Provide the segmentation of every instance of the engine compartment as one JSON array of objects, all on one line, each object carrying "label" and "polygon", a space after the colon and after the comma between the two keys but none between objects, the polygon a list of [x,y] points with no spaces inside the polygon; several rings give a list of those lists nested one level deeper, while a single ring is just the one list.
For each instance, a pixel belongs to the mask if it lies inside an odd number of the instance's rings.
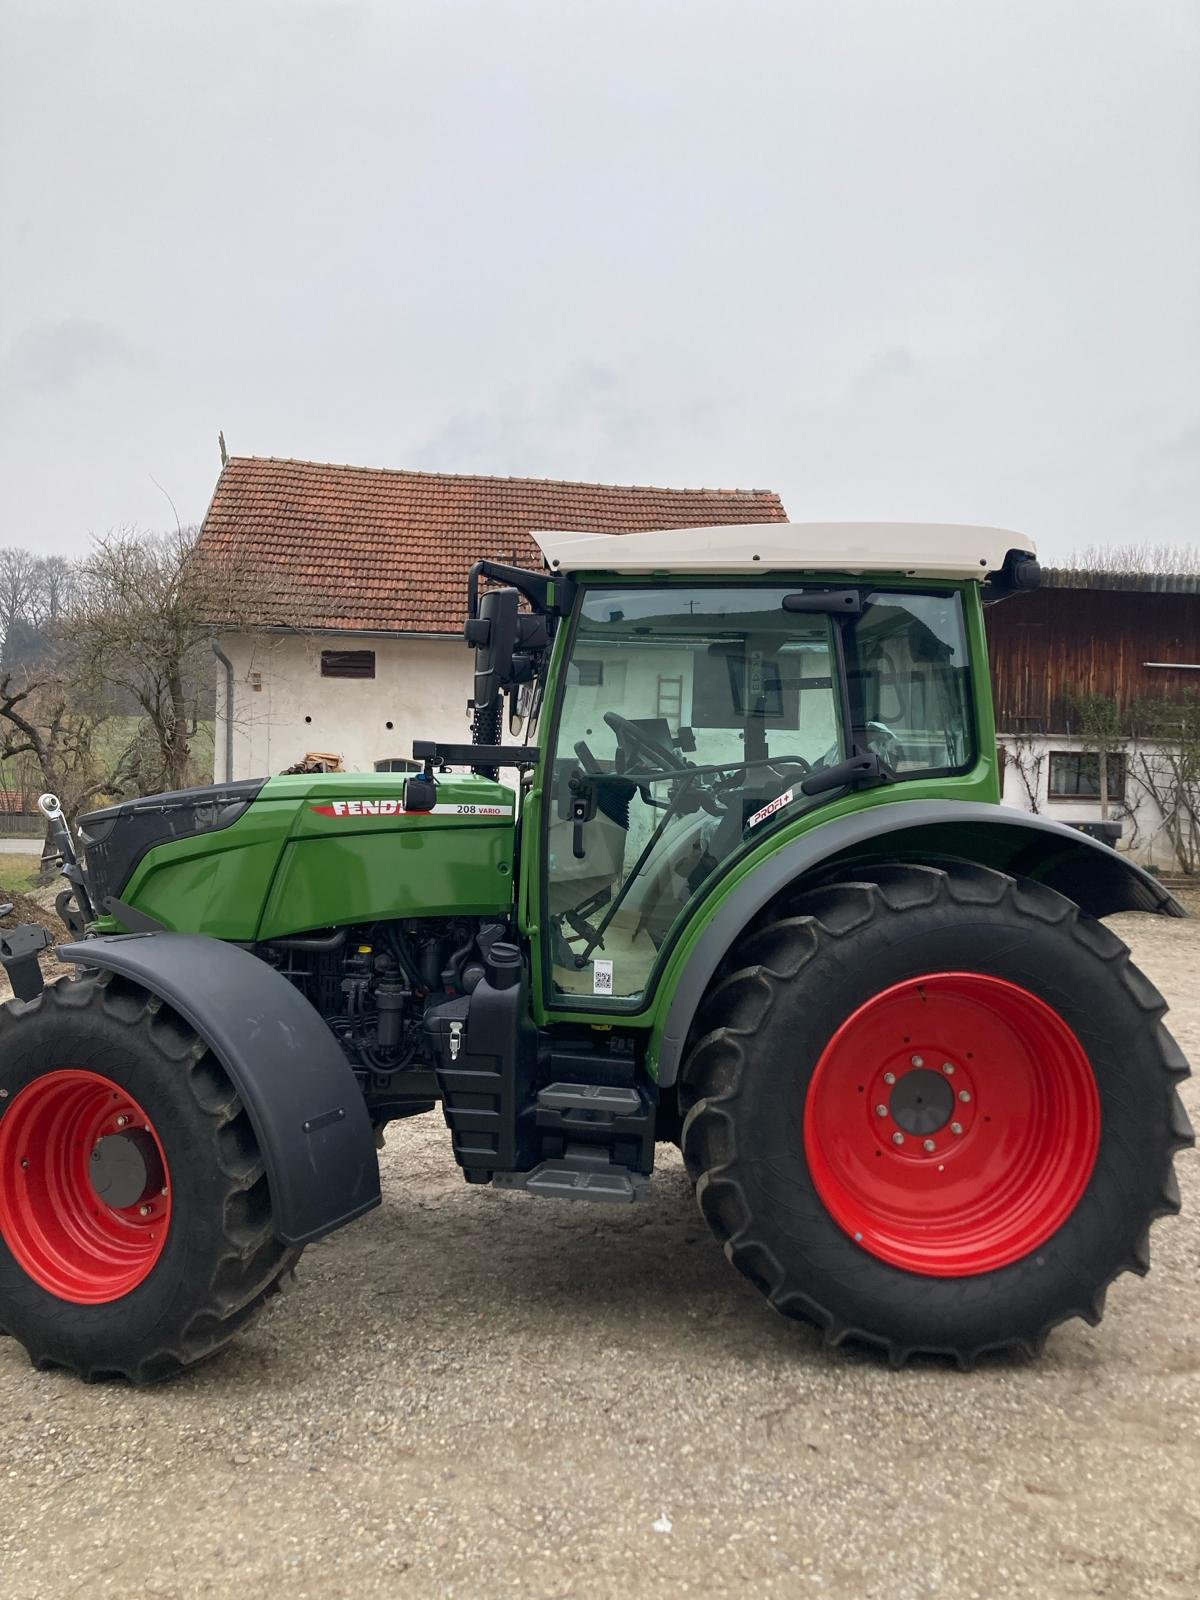
[{"label": "engine compartment", "polygon": [[377,1123],[431,1105],[436,1093],[432,1075],[434,1062],[423,1020],[428,1010],[472,993],[485,975],[488,953],[509,932],[505,923],[480,919],[448,918],[381,921],[328,929],[317,933],[262,942],[253,951],[297,988],[315,1009],[339,1043],[357,1077]]}]

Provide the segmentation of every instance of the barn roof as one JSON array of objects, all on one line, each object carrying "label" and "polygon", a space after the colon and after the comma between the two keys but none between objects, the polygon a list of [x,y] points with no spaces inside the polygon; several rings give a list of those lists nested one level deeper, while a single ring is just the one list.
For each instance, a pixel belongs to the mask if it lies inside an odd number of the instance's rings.
[{"label": "barn roof", "polygon": [[1042,568],[1042,586],[1052,588],[1103,591],[1152,593],[1176,593],[1200,595],[1200,573],[1127,572],[1082,568]]},{"label": "barn roof", "polygon": [[672,489],[378,469],[271,458],[232,457],[222,471],[201,532],[201,553],[253,573],[254,599],[244,622],[341,631],[398,631],[453,634],[462,630],[467,569],[482,558],[542,568],[542,558],[530,530],[573,529],[599,533],[786,521],[779,495],[767,490]]}]

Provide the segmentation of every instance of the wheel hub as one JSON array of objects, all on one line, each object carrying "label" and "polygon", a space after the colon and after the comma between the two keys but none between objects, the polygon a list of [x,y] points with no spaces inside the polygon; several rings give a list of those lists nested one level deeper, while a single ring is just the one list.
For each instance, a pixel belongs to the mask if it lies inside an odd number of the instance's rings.
[{"label": "wheel hub", "polygon": [[915,1135],[934,1135],[951,1120],[955,1107],[955,1093],[949,1077],[927,1068],[916,1068],[899,1077],[890,1097],[889,1107],[891,1118],[903,1132]]},{"label": "wheel hub", "polygon": [[864,1130],[867,1141],[882,1145],[881,1154],[908,1163],[931,1162],[943,1173],[947,1157],[970,1142],[970,1134],[979,1116],[976,1086],[974,1051],[964,1048],[965,1040],[958,1038],[952,1043],[924,1034],[919,1039],[921,1049],[915,1050],[910,1017],[899,1041],[887,1040],[893,1047],[863,1092],[869,1092],[869,1128]]},{"label": "wheel hub", "polygon": [[122,1209],[134,1206],[161,1192],[164,1180],[163,1163],[153,1136],[145,1129],[106,1135],[97,1142],[92,1151],[88,1172],[89,1181],[96,1197],[109,1207]]}]

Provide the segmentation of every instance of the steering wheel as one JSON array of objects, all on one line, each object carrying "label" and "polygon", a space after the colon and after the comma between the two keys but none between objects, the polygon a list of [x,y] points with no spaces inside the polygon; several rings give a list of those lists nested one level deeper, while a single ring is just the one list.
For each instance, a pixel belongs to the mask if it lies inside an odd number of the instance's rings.
[{"label": "steering wheel", "polygon": [[686,772],[688,765],[675,750],[664,744],[629,719],[615,712],[605,712],[603,719],[617,736],[619,742],[650,756],[668,770]]}]

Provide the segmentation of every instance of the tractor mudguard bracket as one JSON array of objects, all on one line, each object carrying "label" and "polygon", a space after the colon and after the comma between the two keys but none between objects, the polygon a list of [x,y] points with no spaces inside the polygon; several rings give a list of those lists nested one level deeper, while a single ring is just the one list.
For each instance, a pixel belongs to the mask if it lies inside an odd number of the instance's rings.
[{"label": "tractor mudguard bracket", "polygon": [[290,1246],[310,1243],[378,1205],[380,1189],[374,1134],[357,1080],[329,1028],[300,992],[264,962],[241,948],[200,934],[145,932],[97,937],[58,947],[61,961],[113,972],[157,995],[195,1029],[221,1062],[245,1105],[266,1165],[279,1238]]},{"label": "tractor mudguard bracket", "polygon": [[24,923],[0,935],[0,963],[7,972],[16,998],[22,1001],[34,1000],[42,991],[44,982],[38,957],[52,942],[49,932],[38,923]]}]

